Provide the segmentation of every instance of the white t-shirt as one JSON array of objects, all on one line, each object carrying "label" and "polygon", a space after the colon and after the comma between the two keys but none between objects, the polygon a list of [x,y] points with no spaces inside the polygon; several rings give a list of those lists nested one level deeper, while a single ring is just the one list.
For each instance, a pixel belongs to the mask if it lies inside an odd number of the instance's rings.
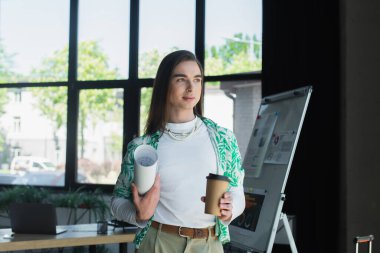
[{"label": "white t-shirt", "polygon": [[206,178],[209,173],[216,173],[217,166],[216,155],[214,150],[206,127],[200,119],[196,118],[189,122],[176,124],[174,123],[168,123],[167,128],[176,133],[184,133],[191,132],[195,124],[197,125],[195,132],[189,137],[181,141],[174,139],[166,132],[160,138],[157,149],[159,160],[158,172],[160,175],[160,199],[154,215],[154,220],[161,223],[188,227],[201,228],[211,226],[215,224],[215,216],[204,213],[204,202],[201,201],[201,197],[205,196],[206,188]]}]

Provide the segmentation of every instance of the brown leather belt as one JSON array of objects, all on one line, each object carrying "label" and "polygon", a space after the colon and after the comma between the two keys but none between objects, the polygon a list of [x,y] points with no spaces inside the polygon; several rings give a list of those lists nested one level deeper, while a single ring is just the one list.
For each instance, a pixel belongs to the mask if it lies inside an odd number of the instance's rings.
[{"label": "brown leather belt", "polygon": [[208,238],[209,234],[209,230],[211,232],[211,236],[215,238],[215,229],[214,227],[208,228],[200,228],[202,229],[196,228],[192,228],[176,226],[164,224],[154,221],[153,220],[151,226],[154,228],[159,229],[160,223],[161,225],[161,231],[168,233],[175,234],[182,237],[187,237],[191,239],[199,239]]}]

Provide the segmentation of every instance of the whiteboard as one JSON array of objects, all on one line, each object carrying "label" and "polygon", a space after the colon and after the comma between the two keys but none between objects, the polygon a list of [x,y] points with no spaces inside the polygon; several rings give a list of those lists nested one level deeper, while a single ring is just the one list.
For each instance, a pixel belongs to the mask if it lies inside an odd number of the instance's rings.
[{"label": "whiteboard", "polygon": [[270,252],[272,248],[283,204],[285,187],[291,166],[301,129],[312,90],[312,86],[308,86],[262,98],[261,104],[242,165],[245,170],[244,188],[246,197],[246,207],[242,215],[236,218],[230,225],[231,239],[232,245],[255,252]]}]

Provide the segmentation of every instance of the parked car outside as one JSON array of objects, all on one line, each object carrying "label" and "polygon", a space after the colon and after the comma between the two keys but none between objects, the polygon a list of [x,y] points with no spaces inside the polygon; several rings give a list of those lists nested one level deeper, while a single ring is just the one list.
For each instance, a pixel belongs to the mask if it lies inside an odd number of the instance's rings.
[{"label": "parked car outside", "polygon": [[15,179],[16,177],[17,179],[17,175],[6,173],[8,174],[4,173],[0,173],[0,185],[7,185],[12,184],[12,183]]},{"label": "parked car outside", "polygon": [[55,171],[57,168],[52,162],[47,159],[42,157],[30,156],[18,156],[14,157],[10,165],[10,172],[13,174],[25,174],[25,172],[42,171]]}]

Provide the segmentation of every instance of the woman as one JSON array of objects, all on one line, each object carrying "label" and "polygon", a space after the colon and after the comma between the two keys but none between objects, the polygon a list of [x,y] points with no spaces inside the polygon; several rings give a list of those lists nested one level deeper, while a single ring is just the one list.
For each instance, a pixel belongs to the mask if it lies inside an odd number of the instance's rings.
[{"label": "woman", "polygon": [[[152,98],[145,132],[143,136],[134,139],[128,144],[127,153],[122,165],[122,169],[117,181],[111,203],[111,210],[116,218],[137,225],[143,229],[135,237],[135,243],[140,252],[158,253],[185,252],[223,252],[222,244],[229,241],[228,224],[243,212],[245,204],[244,194],[242,185],[244,174],[241,164],[241,159],[235,136],[232,132],[219,126],[209,119],[202,116],[203,80],[203,69],[193,53],[181,49],[168,55],[161,62],[154,82]],[[158,174],[152,187],[146,194],[140,196],[133,182],[134,174],[134,160],[133,153],[136,147],[144,143],[148,144],[157,149],[159,160]],[[204,213],[204,198],[206,186],[206,176],[210,173],[220,174],[229,177],[230,183],[227,191],[220,200],[221,216],[216,217],[212,215]]]}]

